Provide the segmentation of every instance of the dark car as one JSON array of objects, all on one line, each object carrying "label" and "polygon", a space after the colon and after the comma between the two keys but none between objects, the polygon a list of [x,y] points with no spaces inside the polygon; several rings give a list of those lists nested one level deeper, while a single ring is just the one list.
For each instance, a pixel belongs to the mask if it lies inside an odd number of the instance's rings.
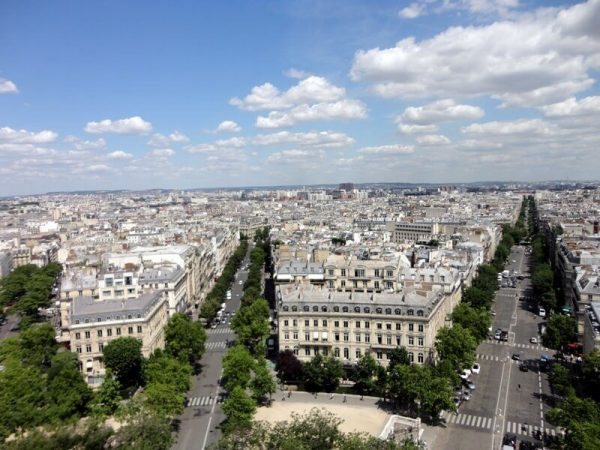
[{"label": "dark car", "polygon": [[516,361],[520,361],[520,354],[518,353],[513,353],[512,355],[512,359]]},{"label": "dark car", "polygon": [[529,369],[527,365],[528,364],[522,363],[519,365],[519,369],[524,372],[528,372]]}]

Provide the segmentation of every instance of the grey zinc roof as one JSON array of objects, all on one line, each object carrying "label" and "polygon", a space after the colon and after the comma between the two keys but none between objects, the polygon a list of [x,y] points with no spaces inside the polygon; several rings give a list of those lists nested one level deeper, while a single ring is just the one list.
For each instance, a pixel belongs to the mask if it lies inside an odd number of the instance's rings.
[{"label": "grey zinc roof", "polygon": [[98,317],[102,321],[115,319],[108,319],[108,315],[118,314],[124,317],[131,315],[135,319],[139,313],[143,317],[162,299],[162,291],[156,291],[154,292],[145,293],[134,299],[125,299],[119,300],[115,299],[98,301],[91,297],[82,296],[74,298],[72,302],[71,317],[73,324],[77,319],[84,323],[87,318],[91,322],[98,322]]},{"label": "grey zinc roof", "polygon": [[323,264],[321,263],[310,262],[296,261],[286,261],[277,267],[277,272],[279,275],[288,274],[292,275],[305,274],[323,274],[324,272]]},{"label": "grey zinc roof", "polygon": [[169,282],[176,279],[182,275],[184,271],[178,267],[173,269],[172,268],[150,269],[144,270],[141,275],[140,273],[139,280],[140,283],[149,282]]}]

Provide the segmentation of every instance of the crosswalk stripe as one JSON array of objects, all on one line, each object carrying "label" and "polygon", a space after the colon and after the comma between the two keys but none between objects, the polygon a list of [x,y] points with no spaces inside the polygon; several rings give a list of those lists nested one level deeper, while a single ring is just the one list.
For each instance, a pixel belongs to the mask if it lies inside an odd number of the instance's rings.
[{"label": "crosswalk stripe", "polygon": [[489,428],[491,427],[492,423],[492,418],[488,418],[486,425],[485,429],[486,428],[490,429]]},{"label": "crosswalk stripe", "polygon": [[477,417],[476,425],[475,423],[474,426],[479,427],[482,421],[482,417],[481,416]]}]

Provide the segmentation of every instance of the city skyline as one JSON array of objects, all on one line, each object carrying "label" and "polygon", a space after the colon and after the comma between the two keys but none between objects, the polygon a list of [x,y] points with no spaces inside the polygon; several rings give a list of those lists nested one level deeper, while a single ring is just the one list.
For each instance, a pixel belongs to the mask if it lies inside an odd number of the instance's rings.
[{"label": "city skyline", "polygon": [[182,189],[257,186],[334,184],[344,182],[465,183],[488,180],[523,182],[556,179],[595,180],[600,167],[595,158],[599,142],[600,96],[595,78],[600,68],[600,1],[574,2],[520,2],[516,0],[413,1],[409,2],[320,1],[210,4],[153,2],[104,3],[101,8],[91,4],[6,2],[0,20],[0,153],[0,196],[32,194],[56,191]]}]

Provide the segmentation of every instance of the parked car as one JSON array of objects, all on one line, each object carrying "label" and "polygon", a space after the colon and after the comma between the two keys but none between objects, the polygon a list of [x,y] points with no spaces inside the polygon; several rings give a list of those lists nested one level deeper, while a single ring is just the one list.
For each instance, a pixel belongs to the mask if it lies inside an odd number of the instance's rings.
[{"label": "parked car", "polygon": [[472,381],[466,381],[466,383],[465,384],[468,389],[472,391],[475,390],[476,386],[475,385]]},{"label": "parked car", "polygon": [[520,354],[518,353],[513,353],[512,355],[512,359],[516,361],[520,361]]},{"label": "parked car", "polygon": [[537,337],[531,337],[530,339],[530,343],[535,344],[539,343],[538,342],[538,341]]},{"label": "parked car", "polygon": [[471,372],[474,374],[479,374],[481,369],[480,365],[479,363],[474,363],[471,369]]},{"label": "parked car", "polygon": [[466,380],[470,377],[471,373],[471,370],[469,369],[464,369],[459,375],[459,376],[462,380]]},{"label": "parked car", "polygon": [[538,312],[540,317],[545,318],[546,316],[546,312],[544,308],[542,307],[540,307]]},{"label": "parked car", "polygon": [[527,364],[523,362],[519,365],[519,369],[524,372],[528,372],[529,369]]},{"label": "parked car", "polygon": [[465,391],[462,396],[462,399],[465,401],[469,401],[471,397],[471,395],[470,391]]}]

